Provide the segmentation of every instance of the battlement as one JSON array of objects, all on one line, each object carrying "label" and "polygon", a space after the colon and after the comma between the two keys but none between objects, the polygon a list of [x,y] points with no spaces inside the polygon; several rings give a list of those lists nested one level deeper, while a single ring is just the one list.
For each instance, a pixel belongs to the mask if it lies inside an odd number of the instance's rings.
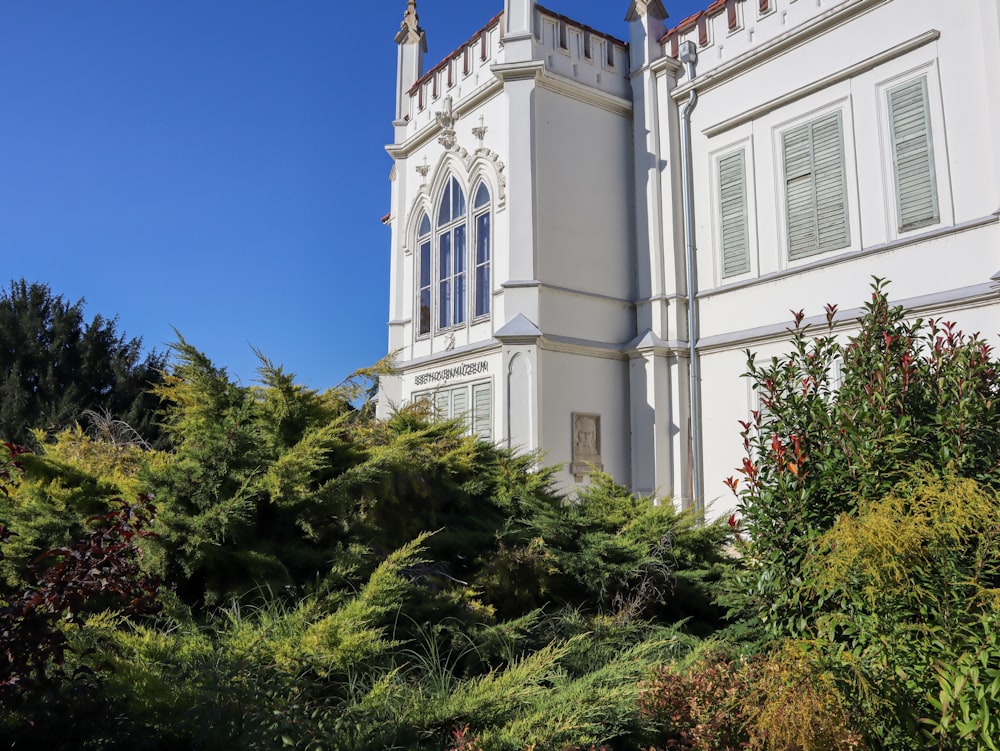
[{"label": "battlement", "polygon": [[808,3],[792,0],[715,0],[703,10],[687,17],[668,30],[660,40],[666,54],[677,58],[680,44],[687,41],[695,43],[699,52],[698,74],[702,75],[738,56],[768,43],[791,30],[837,8],[838,2]]},{"label": "battlement", "polygon": [[[548,72],[625,99],[630,98],[628,44],[623,41],[537,5],[534,20],[534,57],[545,62]],[[434,113],[447,96],[457,103],[493,79],[492,65],[503,62],[503,15],[502,11],[456,49],[422,75],[409,90],[408,126],[418,130],[434,120]]]},{"label": "battlement", "polygon": [[409,90],[410,104],[410,123],[419,128],[435,119],[432,112],[444,97],[451,97],[453,101],[458,101],[492,79],[491,66],[497,62],[502,50],[502,13],[495,16],[464,43],[425,73]]}]

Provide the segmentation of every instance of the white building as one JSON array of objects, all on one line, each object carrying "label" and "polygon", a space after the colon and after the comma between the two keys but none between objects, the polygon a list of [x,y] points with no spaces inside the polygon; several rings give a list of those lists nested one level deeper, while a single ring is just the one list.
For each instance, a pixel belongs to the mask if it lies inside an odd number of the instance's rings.
[{"label": "white building", "polygon": [[[634,0],[627,6],[628,43],[525,0],[506,0],[502,11],[441,62],[425,67],[426,39],[411,0],[398,35],[397,113],[393,145],[389,349],[398,353],[399,376],[383,383],[380,411],[426,396],[446,415],[464,416],[475,433],[517,448],[544,450],[547,463],[563,463],[562,484],[571,489],[597,464],[623,484],[720,514],[733,502],[722,482],[742,460],[737,422],[755,405],[743,374],[747,347],[768,356],[785,349],[791,307],[822,318],[823,303],[838,303],[844,321],[854,318],[874,275],[890,279],[893,300],[924,316],[943,316],[992,337],[1000,330],[1000,138],[1000,0],[718,0],[701,12],[672,25],[660,0]],[[685,191],[685,154],[690,154],[690,191]]]}]

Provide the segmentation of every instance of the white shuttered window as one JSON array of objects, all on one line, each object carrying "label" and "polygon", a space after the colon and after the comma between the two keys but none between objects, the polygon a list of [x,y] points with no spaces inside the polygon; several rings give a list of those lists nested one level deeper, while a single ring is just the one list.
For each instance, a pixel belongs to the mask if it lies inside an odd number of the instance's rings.
[{"label": "white shuttered window", "polygon": [[459,419],[465,422],[468,432],[488,441],[492,439],[492,383],[486,382],[476,384],[442,388],[433,392],[413,395],[415,400],[428,399],[432,400],[436,416],[441,419]]},{"label": "white shuttered window", "polygon": [[783,136],[785,187],[789,259],[793,260],[848,246],[850,242],[848,218],[842,117],[840,111],[787,131]]},{"label": "white shuttered window", "polygon": [[745,150],[740,150],[720,158],[718,162],[718,173],[722,270],[722,278],[747,273],[750,269],[747,203],[746,164]]},{"label": "white shuttered window", "polygon": [[930,127],[926,78],[920,78],[888,91],[888,99],[899,232],[908,231],[940,221]]}]

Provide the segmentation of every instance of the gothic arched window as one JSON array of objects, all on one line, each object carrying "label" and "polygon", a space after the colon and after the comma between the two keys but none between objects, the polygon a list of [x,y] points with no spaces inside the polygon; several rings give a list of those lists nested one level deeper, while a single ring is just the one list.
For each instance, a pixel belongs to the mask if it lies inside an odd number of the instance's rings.
[{"label": "gothic arched window", "polygon": [[438,214],[437,240],[438,246],[438,329],[444,329],[463,323],[466,315],[466,234],[467,230],[465,194],[455,177],[450,177],[442,196]]},{"label": "gothic arched window", "polygon": [[491,200],[489,191],[484,181],[480,183],[474,195],[473,206],[474,238],[474,318],[490,314],[491,292],[490,276],[492,239],[491,234]]},{"label": "gothic arched window", "polygon": [[429,218],[425,212],[422,217],[419,225],[417,245],[418,249],[417,259],[418,265],[418,327],[417,332],[418,336],[429,334],[431,327],[432,296],[431,291],[432,266],[431,251],[431,226]]}]

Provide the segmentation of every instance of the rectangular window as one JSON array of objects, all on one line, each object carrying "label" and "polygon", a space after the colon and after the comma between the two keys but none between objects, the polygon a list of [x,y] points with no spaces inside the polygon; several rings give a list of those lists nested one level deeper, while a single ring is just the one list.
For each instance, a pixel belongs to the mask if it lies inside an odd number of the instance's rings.
[{"label": "rectangular window", "polygon": [[789,259],[793,260],[848,246],[850,242],[848,220],[842,115],[837,112],[790,130],[783,135],[782,148],[784,158],[785,200]]},{"label": "rectangular window", "polygon": [[746,273],[750,271],[745,149],[719,158],[718,172],[722,266],[722,277],[724,278]]},{"label": "rectangular window", "polygon": [[940,220],[931,135],[926,78],[923,77],[888,91],[891,140],[899,232],[908,231],[936,223]]},{"label": "rectangular window", "polygon": [[414,400],[431,400],[436,417],[443,420],[458,419],[464,422],[468,434],[475,435],[484,440],[492,440],[492,384],[487,382],[450,387],[445,387],[435,391],[414,395]]}]

